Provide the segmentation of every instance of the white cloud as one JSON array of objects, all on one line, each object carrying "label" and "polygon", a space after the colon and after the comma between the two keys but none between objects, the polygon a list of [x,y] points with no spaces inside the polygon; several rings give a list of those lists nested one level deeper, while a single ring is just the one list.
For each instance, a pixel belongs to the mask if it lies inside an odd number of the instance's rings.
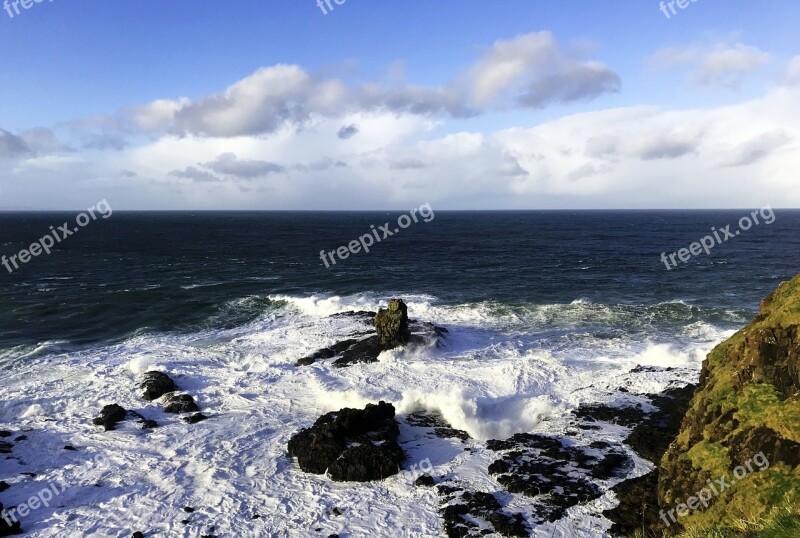
[{"label": "white cloud", "polygon": [[690,69],[690,75],[694,83],[700,86],[718,88],[722,87],[735,89],[739,87],[749,74],[767,64],[771,58],[769,54],[760,50],[756,47],[738,43],[719,42],[712,45],[700,44],[694,44],[684,47],[670,47],[662,49],[650,58],[650,65],[657,69],[669,69],[677,67],[686,67]]}]

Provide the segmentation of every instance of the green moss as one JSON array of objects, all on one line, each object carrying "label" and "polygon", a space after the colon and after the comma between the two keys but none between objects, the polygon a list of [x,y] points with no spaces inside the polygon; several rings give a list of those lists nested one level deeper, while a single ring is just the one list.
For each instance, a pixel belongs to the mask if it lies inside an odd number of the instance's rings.
[{"label": "green moss", "polygon": [[701,441],[693,446],[687,453],[688,457],[695,468],[709,471],[713,477],[730,477],[730,459],[728,456],[728,450],[719,443],[713,443],[706,441]]}]

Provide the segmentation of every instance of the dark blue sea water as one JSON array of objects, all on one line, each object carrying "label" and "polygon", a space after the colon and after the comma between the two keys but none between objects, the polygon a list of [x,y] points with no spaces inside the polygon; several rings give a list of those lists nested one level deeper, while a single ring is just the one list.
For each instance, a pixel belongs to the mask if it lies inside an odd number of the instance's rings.
[{"label": "dark blue sea water", "polygon": [[[510,309],[571,303],[578,300],[621,308],[630,307],[664,325],[695,319],[734,328],[756,311],[759,300],[774,287],[800,270],[800,210],[775,210],[776,222],[759,225],[668,272],[659,256],[673,252],[730,223],[734,231],[747,210],[726,211],[690,211],[436,212],[432,222],[419,222],[374,246],[370,254],[358,253],[328,269],[320,259],[320,250],[332,251],[389,220],[393,226],[400,213],[376,212],[338,213],[302,212],[115,212],[109,219],[99,219],[57,245],[49,256],[39,256],[11,274],[0,267],[0,350],[55,341],[61,350],[121,339],[144,332],[187,332],[213,324],[228,327],[249,322],[270,306],[270,296],[423,294],[433,297],[437,304],[489,303]],[[0,254],[13,255],[65,221],[74,222],[74,213],[0,213]],[[231,299],[251,298],[232,310]]]}]

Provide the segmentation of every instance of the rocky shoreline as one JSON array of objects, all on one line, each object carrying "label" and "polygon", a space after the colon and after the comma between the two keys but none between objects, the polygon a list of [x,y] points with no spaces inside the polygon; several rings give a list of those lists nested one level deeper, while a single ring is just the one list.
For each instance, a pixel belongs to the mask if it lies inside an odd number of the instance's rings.
[{"label": "rocky shoreline", "polygon": [[[393,405],[383,401],[367,404],[363,409],[343,408],[320,416],[314,423],[295,432],[288,442],[285,454],[302,472],[325,476],[336,482],[365,482],[385,480],[407,468],[408,456],[400,440],[400,425],[449,442],[468,455],[479,449],[489,460],[488,475],[497,487],[490,493],[464,483],[456,475],[437,473],[432,469],[416,477],[413,483],[417,488],[433,488],[439,498],[443,530],[449,538],[492,534],[510,537],[528,536],[537,525],[561,521],[572,508],[598,501],[612,491],[619,503],[601,514],[613,523],[609,533],[623,538],[639,531],[655,534],[680,530],[680,525],[667,529],[661,512],[667,499],[677,499],[676,487],[684,494],[698,485],[691,468],[673,469],[672,463],[680,460],[682,432],[689,432],[690,443],[700,443],[712,424],[711,436],[725,436],[733,454],[737,442],[748,453],[758,449],[768,450],[773,461],[795,470],[800,462],[800,444],[765,427],[737,434],[737,410],[715,411],[710,418],[698,416],[698,400],[712,406],[703,395],[715,377],[714,364],[705,362],[699,385],[675,381],[662,394],[637,394],[624,385],[609,389],[613,404],[582,405],[571,411],[568,428],[562,433],[522,433],[476,445],[467,432],[453,428],[440,415],[419,411],[398,416]],[[363,322],[365,330],[298,360],[294,367],[341,368],[376,362],[382,352],[410,345],[447,346],[447,329],[409,319],[407,305],[398,298],[377,312],[352,312],[335,315],[353,317]],[[789,329],[749,329],[739,348],[723,344],[721,350],[743,365],[736,377],[743,388],[755,380],[771,382],[786,402],[800,394],[795,353],[797,326]],[[147,370],[136,383],[142,401],[160,403],[163,413],[180,414],[188,425],[207,420],[191,393],[183,392],[167,372]],[[147,433],[158,427],[157,421],[115,404],[108,404],[92,422],[110,433],[126,422],[134,422]],[[17,442],[25,441],[25,436],[0,431],[0,453],[10,458]],[[619,428],[628,433],[618,442],[598,440],[582,433]],[[0,537],[23,533],[19,523],[0,520]],[[636,468],[635,455],[657,467],[643,475],[630,478]],[[671,368],[638,367],[628,372],[631,376],[670,372]],[[771,320],[770,306],[781,299],[770,296],[755,323]],[[530,504],[524,512],[508,504],[514,494]],[[0,482],[0,494],[10,487]]]}]

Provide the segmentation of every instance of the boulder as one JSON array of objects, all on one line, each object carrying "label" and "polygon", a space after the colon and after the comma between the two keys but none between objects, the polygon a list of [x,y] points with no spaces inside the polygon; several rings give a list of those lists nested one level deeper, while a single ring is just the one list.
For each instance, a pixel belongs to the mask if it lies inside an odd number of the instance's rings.
[{"label": "boulder", "polygon": [[183,413],[194,413],[199,411],[199,408],[191,395],[183,393],[169,393],[166,398],[164,411],[168,413],[180,414]]},{"label": "boulder", "polygon": [[142,396],[145,400],[152,401],[161,397],[168,393],[179,390],[173,380],[165,373],[157,371],[149,371],[143,375],[139,384],[139,388],[143,391]]},{"label": "boulder", "polygon": [[125,419],[127,412],[124,408],[116,404],[105,405],[102,410],[100,416],[93,420],[93,425],[104,426],[105,431],[115,430],[117,423],[122,421]]},{"label": "boulder", "polygon": [[407,305],[401,299],[391,299],[387,309],[380,309],[375,318],[374,325],[377,332],[378,340],[379,344],[385,349],[390,349],[407,344],[410,338],[409,322]]},{"label": "boulder", "polygon": [[405,459],[405,455],[398,442],[399,428],[394,418],[395,412],[393,405],[381,401],[377,405],[369,404],[362,410],[347,408],[321,416],[311,428],[304,429],[291,438],[288,445],[289,456],[296,457],[302,471],[318,474],[328,473],[333,480],[363,482],[383,479],[398,473],[400,466]]}]

